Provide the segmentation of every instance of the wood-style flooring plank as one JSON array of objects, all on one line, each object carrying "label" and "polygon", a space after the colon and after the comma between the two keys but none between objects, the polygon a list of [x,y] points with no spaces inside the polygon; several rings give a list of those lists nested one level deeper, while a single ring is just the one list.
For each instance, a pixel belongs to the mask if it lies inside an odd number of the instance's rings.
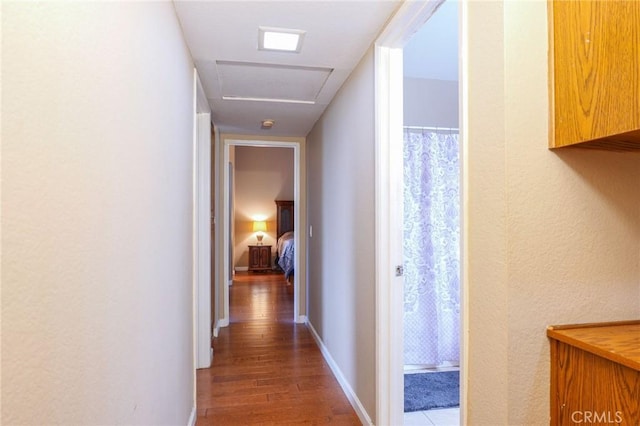
[{"label": "wood-style flooring plank", "polygon": [[360,425],[360,421],[325,361],[311,334],[305,325],[293,323],[293,291],[281,274],[245,274],[237,274],[230,289],[230,325],[220,330],[219,335],[213,342],[214,360],[211,368],[198,370],[196,379],[197,395],[197,425],[309,425],[313,424]]}]

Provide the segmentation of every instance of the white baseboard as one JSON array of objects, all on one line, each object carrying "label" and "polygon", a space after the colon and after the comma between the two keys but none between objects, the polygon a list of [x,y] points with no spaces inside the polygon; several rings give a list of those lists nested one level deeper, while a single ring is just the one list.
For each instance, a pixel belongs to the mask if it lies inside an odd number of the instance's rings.
[{"label": "white baseboard", "polygon": [[217,329],[219,330],[219,328],[226,327],[229,325],[229,318],[220,318],[218,321],[216,328]]},{"label": "white baseboard", "polygon": [[192,409],[187,425],[188,426],[195,426],[196,422],[197,412],[195,405]]},{"label": "white baseboard", "polygon": [[248,266],[238,266],[233,270],[236,272],[247,272],[249,268]]},{"label": "white baseboard", "polygon": [[308,317],[305,315],[299,315],[297,321],[295,322],[300,323],[308,323]]},{"label": "white baseboard", "polygon": [[373,426],[373,422],[364,408],[362,404],[332,357],[329,351],[306,316],[304,316],[308,327],[317,344],[320,349],[322,354],[340,385],[363,425]]}]

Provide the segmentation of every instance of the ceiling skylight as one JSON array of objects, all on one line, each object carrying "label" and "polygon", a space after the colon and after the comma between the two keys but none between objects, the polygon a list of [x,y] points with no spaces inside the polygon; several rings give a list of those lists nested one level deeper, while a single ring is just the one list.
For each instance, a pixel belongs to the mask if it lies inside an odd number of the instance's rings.
[{"label": "ceiling skylight", "polygon": [[279,28],[265,27],[259,27],[259,41],[258,46],[259,50],[267,50],[291,52],[299,53],[301,49],[305,31],[300,30]]}]

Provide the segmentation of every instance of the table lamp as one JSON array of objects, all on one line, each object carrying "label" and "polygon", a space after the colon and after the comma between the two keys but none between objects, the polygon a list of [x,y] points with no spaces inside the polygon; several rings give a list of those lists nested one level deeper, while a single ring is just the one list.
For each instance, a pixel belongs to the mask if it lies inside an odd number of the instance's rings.
[{"label": "table lamp", "polygon": [[253,224],[253,232],[257,232],[256,238],[257,238],[258,243],[256,244],[261,245],[262,245],[262,240],[264,236],[264,234],[263,234],[267,229],[266,225],[266,221],[254,221]]}]

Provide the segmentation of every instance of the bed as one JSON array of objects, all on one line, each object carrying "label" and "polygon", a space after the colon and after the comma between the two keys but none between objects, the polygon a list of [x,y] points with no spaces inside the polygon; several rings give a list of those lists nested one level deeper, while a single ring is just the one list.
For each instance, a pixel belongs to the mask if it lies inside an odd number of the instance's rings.
[{"label": "bed", "polygon": [[282,269],[287,280],[293,275],[294,269],[294,231],[290,231],[283,234],[277,241],[277,264]]},{"label": "bed", "polygon": [[290,282],[294,274],[294,255],[295,251],[294,242],[294,202],[290,200],[276,200],[277,212],[277,234],[276,257],[276,264],[281,268],[285,275],[285,279]]}]

